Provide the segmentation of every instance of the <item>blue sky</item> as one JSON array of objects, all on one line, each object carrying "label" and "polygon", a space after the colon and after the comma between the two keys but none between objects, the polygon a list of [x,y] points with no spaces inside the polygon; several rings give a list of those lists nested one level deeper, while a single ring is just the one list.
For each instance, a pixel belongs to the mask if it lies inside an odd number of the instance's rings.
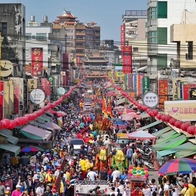
[{"label": "blue sky", "polygon": [[97,23],[97,24],[101,26],[101,40],[106,39],[112,39],[119,43],[120,37],[120,26],[122,22],[122,16],[125,12],[125,10],[145,10],[147,6],[147,0],[100,0],[48,0],[0,0],[0,3],[14,3],[18,2],[23,3],[26,7],[26,21],[29,21],[31,15],[35,15],[36,20],[41,23],[43,15],[47,15],[50,21],[54,21],[58,15],[62,15],[63,9],[67,10],[71,10],[72,13],[82,22],[89,22],[93,21]]}]

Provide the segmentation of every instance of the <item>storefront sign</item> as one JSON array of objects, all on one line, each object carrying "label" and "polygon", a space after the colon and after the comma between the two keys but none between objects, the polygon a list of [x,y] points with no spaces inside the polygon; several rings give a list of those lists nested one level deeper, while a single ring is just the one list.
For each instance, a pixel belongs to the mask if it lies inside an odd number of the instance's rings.
[{"label": "storefront sign", "polygon": [[127,90],[133,90],[133,74],[131,73],[129,74],[127,74]]},{"label": "storefront sign", "polygon": [[164,108],[165,114],[168,114],[175,118],[175,119],[185,121],[195,121],[196,117],[196,100],[184,100],[180,101],[165,101],[164,104]]},{"label": "storefront sign", "polygon": [[183,84],[183,99],[185,100],[189,100],[190,96],[189,97],[190,94],[189,93],[191,89],[192,88],[196,87],[196,84]]},{"label": "storefront sign", "polygon": [[50,76],[49,79],[50,85],[51,99],[54,100],[54,84],[55,80],[54,82],[54,77]]},{"label": "storefront sign", "polygon": [[150,89],[150,78],[147,76],[145,76],[142,80],[142,92],[143,94],[147,93]]},{"label": "storefront sign", "polygon": [[0,119],[1,121],[4,117],[4,82],[2,81],[0,81]]},{"label": "storefront sign", "polygon": [[31,54],[31,58],[32,72],[32,76],[34,76],[38,77],[42,76],[43,66],[43,48],[32,48]]},{"label": "storefront sign", "polygon": [[35,79],[28,79],[28,93],[29,93],[35,89],[37,89],[37,80]]},{"label": "storefront sign", "polygon": [[14,114],[18,114],[20,109],[20,92],[21,94],[20,89],[20,78],[14,77],[16,78],[12,77],[14,78],[9,78],[13,81],[14,87]]},{"label": "storefront sign", "polygon": [[116,77],[119,78],[123,78],[124,76],[123,72],[121,71],[116,71]]},{"label": "storefront sign", "polygon": [[45,93],[40,89],[37,89],[33,90],[30,94],[30,99],[32,103],[37,104],[41,104],[45,99]]},{"label": "storefront sign", "polygon": [[173,100],[179,100],[180,98],[180,92],[179,94],[180,84],[182,82],[187,80],[184,78],[174,78],[173,81]]},{"label": "storefront sign", "polygon": [[159,80],[158,83],[158,89],[159,103],[159,107],[160,109],[164,109],[164,102],[168,100],[168,80]]},{"label": "storefront sign", "polygon": [[152,108],[156,107],[159,103],[159,98],[157,94],[153,92],[147,92],[143,97],[143,104],[151,108]]}]

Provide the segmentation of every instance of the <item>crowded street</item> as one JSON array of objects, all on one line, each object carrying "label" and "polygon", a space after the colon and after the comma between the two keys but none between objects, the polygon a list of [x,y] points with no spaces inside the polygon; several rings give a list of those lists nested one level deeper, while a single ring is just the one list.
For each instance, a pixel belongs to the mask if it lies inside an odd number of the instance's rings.
[{"label": "crowded street", "polygon": [[[142,195],[146,196],[165,195],[178,195],[184,192],[191,192],[185,195],[195,195],[195,177],[189,175],[188,167],[182,168],[182,173],[173,172],[173,175],[167,175],[164,166],[160,168],[157,158],[152,149],[155,144],[156,137],[150,134],[157,133],[164,127],[156,126],[142,133],[140,129],[150,124],[150,115],[141,116],[142,109],[128,102],[124,102],[118,105],[118,91],[111,90],[112,84],[105,79],[85,80],[77,86],[78,89],[72,98],[63,102],[52,110],[51,108],[47,113],[50,117],[50,121],[56,125],[56,129],[52,138],[52,147],[48,148],[32,146],[23,148],[17,157],[4,156],[0,171],[1,173],[0,195],[5,195],[18,196],[23,195],[36,196],[47,196],[56,195],[67,196],[98,195],[127,196],[132,195],[137,196]],[[195,172],[196,166],[194,160],[190,164]],[[139,136],[130,136],[137,131],[141,132]],[[127,118],[123,119],[125,114],[129,114]],[[187,158],[187,163],[192,161]],[[100,86],[105,86],[101,90]]]}]

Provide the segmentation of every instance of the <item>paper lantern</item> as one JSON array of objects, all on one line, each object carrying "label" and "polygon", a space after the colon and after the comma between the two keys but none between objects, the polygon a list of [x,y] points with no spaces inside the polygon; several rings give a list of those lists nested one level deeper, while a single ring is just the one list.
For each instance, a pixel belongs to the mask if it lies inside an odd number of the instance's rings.
[{"label": "paper lantern", "polygon": [[190,123],[189,122],[185,122],[185,129],[187,129],[190,125]]},{"label": "paper lantern", "polygon": [[169,121],[171,118],[171,116],[167,115],[165,115],[165,122],[169,122]]},{"label": "paper lantern", "polygon": [[194,134],[195,127],[194,126],[190,126],[187,128],[187,132],[192,135]]},{"label": "paper lantern", "polygon": [[194,129],[194,135],[196,135],[196,126]]},{"label": "paper lantern", "polygon": [[161,114],[159,112],[156,116],[156,117],[159,121],[161,118]]},{"label": "paper lantern", "polygon": [[1,121],[0,122],[0,130],[4,129],[3,128],[3,125]]},{"label": "paper lantern", "polygon": [[174,125],[177,120],[173,118],[172,117],[169,121],[170,124],[173,125]]},{"label": "paper lantern", "polygon": [[186,131],[187,129],[186,124],[184,123],[182,123],[180,127],[181,130]]},{"label": "paper lantern", "polygon": [[158,114],[158,110],[153,110],[154,117],[155,116]]},{"label": "paper lantern", "polygon": [[182,123],[184,122],[181,121],[176,121],[174,125],[175,127],[180,128]]},{"label": "paper lantern", "polygon": [[10,129],[11,130],[15,128],[16,126],[16,122],[14,120],[10,120],[9,130]]},{"label": "paper lantern", "polygon": [[1,120],[1,121],[3,129],[4,128],[9,128],[10,122],[10,120],[8,119],[5,119]]}]

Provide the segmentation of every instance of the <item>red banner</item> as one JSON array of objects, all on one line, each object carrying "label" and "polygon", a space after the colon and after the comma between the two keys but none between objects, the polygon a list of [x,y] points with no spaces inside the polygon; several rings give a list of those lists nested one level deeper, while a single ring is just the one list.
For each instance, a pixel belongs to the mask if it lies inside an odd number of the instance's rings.
[{"label": "red banner", "polygon": [[69,54],[67,53],[63,53],[63,64],[62,71],[65,71],[69,69]]},{"label": "red banner", "polygon": [[159,80],[158,83],[158,87],[159,103],[159,107],[160,109],[164,109],[164,102],[167,101],[168,101],[168,80]]},{"label": "red banner", "polygon": [[42,89],[44,92],[47,100],[50,100],[51,90],[50,82],[45,78],[41,78],[41,85]]},{"label": "red banner", "polygon": [[42,76],[43,66],[43,48],[32,48],[31,55],[32,76],[34,76],[38,77]]},{"label": "red banner", "polygon": [[0,119],[1,121],[4,117],[4,82],[2,81],[0,81]]},{"label": "red banner", "polygon": [[186,100],[190,100],[190,98],[189,91],[192,89],[190,88],[195,88],[196,86],[196,84],[183,84],[183,99]]},{"label": "red banner", "polygon": [[122,58],[122,63],[123,67],[122,67],[124,75],[125,74],[133,73],[132,72],[132,47],[130,46],[122,46],[121,52]]},{"label": "red banner", "polygon": [[121,25],[121,49],[125,44],[125,25]]},{"label": "red banner", "polygon": [[14,85],[14,114],[18,114],[20,109],[20,95],[21,91],[20,86],[20,78],[11,78],[12,81],[13,79]]}]

